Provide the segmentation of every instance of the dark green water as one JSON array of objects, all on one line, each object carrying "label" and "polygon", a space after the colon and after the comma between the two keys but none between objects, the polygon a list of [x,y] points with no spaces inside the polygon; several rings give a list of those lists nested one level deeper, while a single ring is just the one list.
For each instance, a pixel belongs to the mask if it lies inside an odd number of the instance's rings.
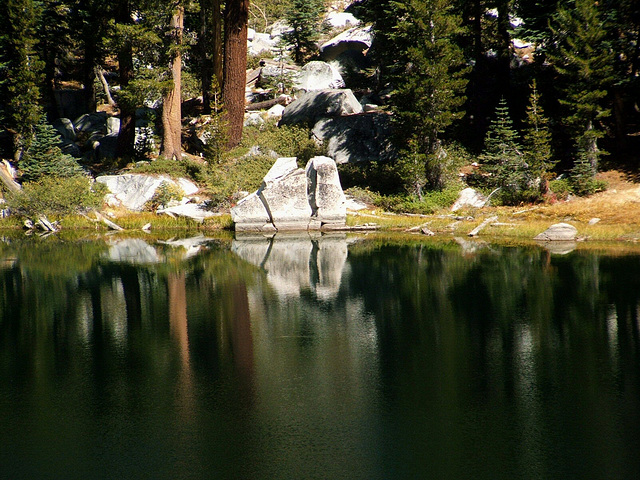
[{"label": "dark green water", "polygon": [[69,242],[58,239],[7,239],[0,246],[0,479],[638,479],[640,476],[640,256],[573,251],[559,256],[537,247],[523,248],[385,240],[336,237],[314,239],[197,240],[183,244],[137,240]]}]

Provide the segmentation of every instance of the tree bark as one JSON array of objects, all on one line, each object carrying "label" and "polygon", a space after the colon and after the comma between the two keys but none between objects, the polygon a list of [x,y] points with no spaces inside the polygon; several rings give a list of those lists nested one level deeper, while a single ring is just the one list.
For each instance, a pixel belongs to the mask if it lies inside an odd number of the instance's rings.
[{"label": "tree bark", "polygon": [[227,147],[232,148],[238,145],[241,139],[244,119],[245,103],[247,43],[247,28],[248,24],[249,0],[227,0],[224,12],[224,23],[225,29],[224,44],[223,100],[226,110],[229,136]]},{"label": "tree bark", "polygon": [[[116,151],[116,157],[121,158],[131,158],[134,154],[135,130],[135,106],[129,104],[121,101],[118,106],[120,111],[120,129],[117,140]],[[120,85],[123,89],[127,87],[132,79],[134,74],[133,65],[133,48],[130,42],[125,42],[117,53]],[[124,24],[131,23],[131,12],[129,7],[129,3],[125,0],[120,0],[116,21]]]},{"label": "tree bark", "polygon": [[[104,75],[104,71],[101,66],[97,65],[95,67],[95,74],[100,81],[107,99],[108,104],[112,107],[116,105],[116,103],[113,99],[111,95],[109,86],[107,81]],[[95,95],[94,97],[94,105],[95,103]],[[94,109],[95,111],[95,104]]]},{"label": "tree bark", "polygon": [[163,121],[163,141],[162,156],[168,159],[173,159],[180,160],[182,156],[181,145],[181,81],[182,59],[181,50],[184,19],[184,7],[180,4],[176,9],[172,17],[171,24],[173,39],[173,52],[171,56],[171,60],[170,67],[173,84],[172,88],[164,95],[163,100],[162,123]]},{"label": "tree bark", "polygon": [[222,18],[220,0],[201,0],[201,24],[199,40],[199,53],[201,57],[200,61],[203,102],[203,110],[205,114],[211,114],[211,94],[214,89],[212,80],[215,76],[216,84],[215,89],[219,89],[223,81],[222,53],[223,49],[222,28]]}]

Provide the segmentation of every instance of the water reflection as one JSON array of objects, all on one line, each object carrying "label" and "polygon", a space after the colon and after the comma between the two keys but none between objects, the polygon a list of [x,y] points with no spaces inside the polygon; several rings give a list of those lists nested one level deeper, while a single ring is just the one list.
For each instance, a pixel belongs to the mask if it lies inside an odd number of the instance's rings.
[{"label": "water reflection", "polygon": [[244,234],[237,236],[232,245],[232,251],[241,258],[266,271],[268,281],[280,296],[299,296],[303,290],[311,290],[315,296],[328,300],[337,296],[347,256],[347,238],[345,234],[325,234],[281,235],[269,236]]},{"label": "water reflection", "polygon": [[577,251],[558,256],[540,248],[510,248],[464,241],[439,246],[427,241],[348,239],[344,236],[282,237],[238,238],[231,241],[206,238],[107,242],[51,243],[52,239],[0,246],[0,349],[0,472],[8,478],[331,478],[367,479],[416,478],[638,478],[640,465],[635,446],[640,443],[640,255],[617,256]]}]

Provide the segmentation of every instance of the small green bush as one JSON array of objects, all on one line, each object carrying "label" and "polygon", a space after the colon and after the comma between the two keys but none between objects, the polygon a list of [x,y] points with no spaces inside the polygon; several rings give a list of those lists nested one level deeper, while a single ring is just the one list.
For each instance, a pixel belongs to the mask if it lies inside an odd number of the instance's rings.
[{"label": "small green bush", "polygon": [[566,199],[571,192],[572,194],[571,186],[569,182],[566,178],[559,178],[549,182],[549,189],[557,198],[562,199]]},{"label": "small green bush", "polygon": [[184,196],[183,190],[178,186],[163,181],[157,188],[153,196],[145,205],[146,209],[150,211],[154,211],[162,207],[166,207],[171,200],[181,200]]},{"label": "small green bush", "polygon": [[251,192],[256,190],[261,184],[262,180],[273,164],[275,160],[272,156],[261,155],[259,156],[246,156],[230,160],[218,165],[212,166],[209,172],[206,183],[211,201],[214,206],[227,206],[231,204],[234,195],[239,191],[246,191]]},{"label": "small green bush", "polygon": [[103,184],[91,181],[88,177],[78,177],[64,178],[52,176],[46,176],[37,181],[24,183],[22,191],[8,195],[7,204],[12,213],[22,216],[31,217],[39,215],[60,216],[84,212],[88,210],[101,207],[107,189]]},{"label": "small green bush", "polygon": [[137,173],[142,173],[164,175],[178,178],[182,177],[190,179],[196,182],[201,182],[205,180],[207,167],[203,164],[189,159],[171,160],[160,157],[152,161],[136,164],[132,166],[131,171]]},{"label": "small green bush", "polygon": [[437,191],[430,191],[423,193],[423,199],[421,200],[414,196],[408,195],[395,195],[379,196],[374,202],[375,205],[387,211],[401,213],[424,214],[432,214],[445,208],[449,208],[455,201],[459,194],[460,186],[451,186],[443,190]]},{"label": "small green bush", "polygon": [[311,137],[310,131],[306,128],[297,126],[285,126],[279,127],[273,122],[268,122],[260,127],[250,127],[245,129],[242,145],[246,147],[258,146],[264,152],[274,151],[280,157],[297,157],[300,166],[304,166],[309,159],[315,156],[324,154],[325,150],[314,141]]}]

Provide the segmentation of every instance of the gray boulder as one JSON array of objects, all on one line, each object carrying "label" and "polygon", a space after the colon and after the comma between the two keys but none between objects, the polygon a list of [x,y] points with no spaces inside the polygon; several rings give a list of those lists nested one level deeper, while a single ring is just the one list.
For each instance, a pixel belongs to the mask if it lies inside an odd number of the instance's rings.
[{"label": "gray boulder", "polygon": [[312,132],[315,137],[323,142],[327,148],[327,154],[339,164],[363,162],[367,162],[372,160],[389,161],[396,158],[396,151],[390,141],[391,135],[391,127],[389,115],[382,113],[373,113],[329,118],[324,118],[317,121],[314,126]]},{"label": "gray boulder", "polygon": [[534,240],[546,242],[547,241],[572,241],[576,239],[577,233],[577,229],[573,226],[569,224],[565,223],[559,223],[551,226],[545,231],[537,235]]},{"label": "gray boulder", "polygon": [[336,59],[341,53],[348,51],[354,51],[361,53],[371,47],[372,39],[371,26],[365,27],[357,27],[346,30],[335,37],[324,43],[320,46],[320,50],[323,59],[328,60]]},{"label": "gray boulder", "polygon": [[307,164],[306,169],[306,176],[308,180],[308,197],[312,212],[313,217],[322,224],[344,224],[346,219],[346,199],[342,189],[336,165],[333,159],[322,156],[312,158]]},{"label": "gray boulder", "polygon": [[52,122],[52,125],[61,136],[62,140],[67,141],[74,142],[76,139],[76,132],[73,123],[70,119],[66,118],[58,118]]},{"label": "gray boulder", "polygon": [[337,69],[328,63],[319,61],[311,61],[303,66],[298,76],[295,86],[298,89],[308,91],[335,89],[344,88],[345,83]]},{"label": "gray boulder", "polygon": [[267,206],[271,221],[277,230],[287,230],[298,229],[302,226],[307,227],[312,211],[307,198],[307,179],[304,170],[297,167],[296,158],[279,158],[264,178],[259,194],[266,207]]},{"label": "gray boulder", "polygon": [[268,231],[317,230],[327,224],[336,225],[344,225],[346,221],[346,202],[341,188],[335,161],[326,157],[315,157],[308,162],[305,171],[297,166],[296,158],[279,158],[264,178],[261,187],[254,193],[239,201],[237,205],[230,210],[236,231]]},{"label": "gray boulder", "polygon": [[107,114],[104,112],[96,112],[94,113],[82,115],[73,122],[76,132],[98,132],[103,135],[107,135]]},{"label": "gray boulder", "polygon": [[487,198],[475,189],[469,187],[462,190],[460,193],[458,198],[450,210],[455,211],[465,208],[480,208],[484,207],[487,201]]},{"label": "gray boulder", "polygon": [[[111,206],[117,206],[124,207],[133,211],[141,211],[146,203],[153,198],[157,188],[163,183],[168,183],[177,187],[181,185],[167,176],[157,176],[138,174],[125,174],[123,175],[106,175],[97,177],[95,181],[105,184],[111,193],[107,195],[106,201]],[[187,185],[183,182],[193,184],[184,178],[182,185]]]},{"label": "gray boulder", "polygon": [[323,90],[307,92],[303,94],[286,107],[280,120],[279,125],[305,125],[312,127],[316,122],[322,118],[362,113],[362,107],[350,89],[341,89],[339,90]]},{"label": "gray boulder", "polygon": [[248,53],[251,55],[258,55],[264,52],[270,52],[276,48],[277,40],[273,39],[269,34],[261,33],[254,33],[250,39],[248,35],[247,45]]}]

